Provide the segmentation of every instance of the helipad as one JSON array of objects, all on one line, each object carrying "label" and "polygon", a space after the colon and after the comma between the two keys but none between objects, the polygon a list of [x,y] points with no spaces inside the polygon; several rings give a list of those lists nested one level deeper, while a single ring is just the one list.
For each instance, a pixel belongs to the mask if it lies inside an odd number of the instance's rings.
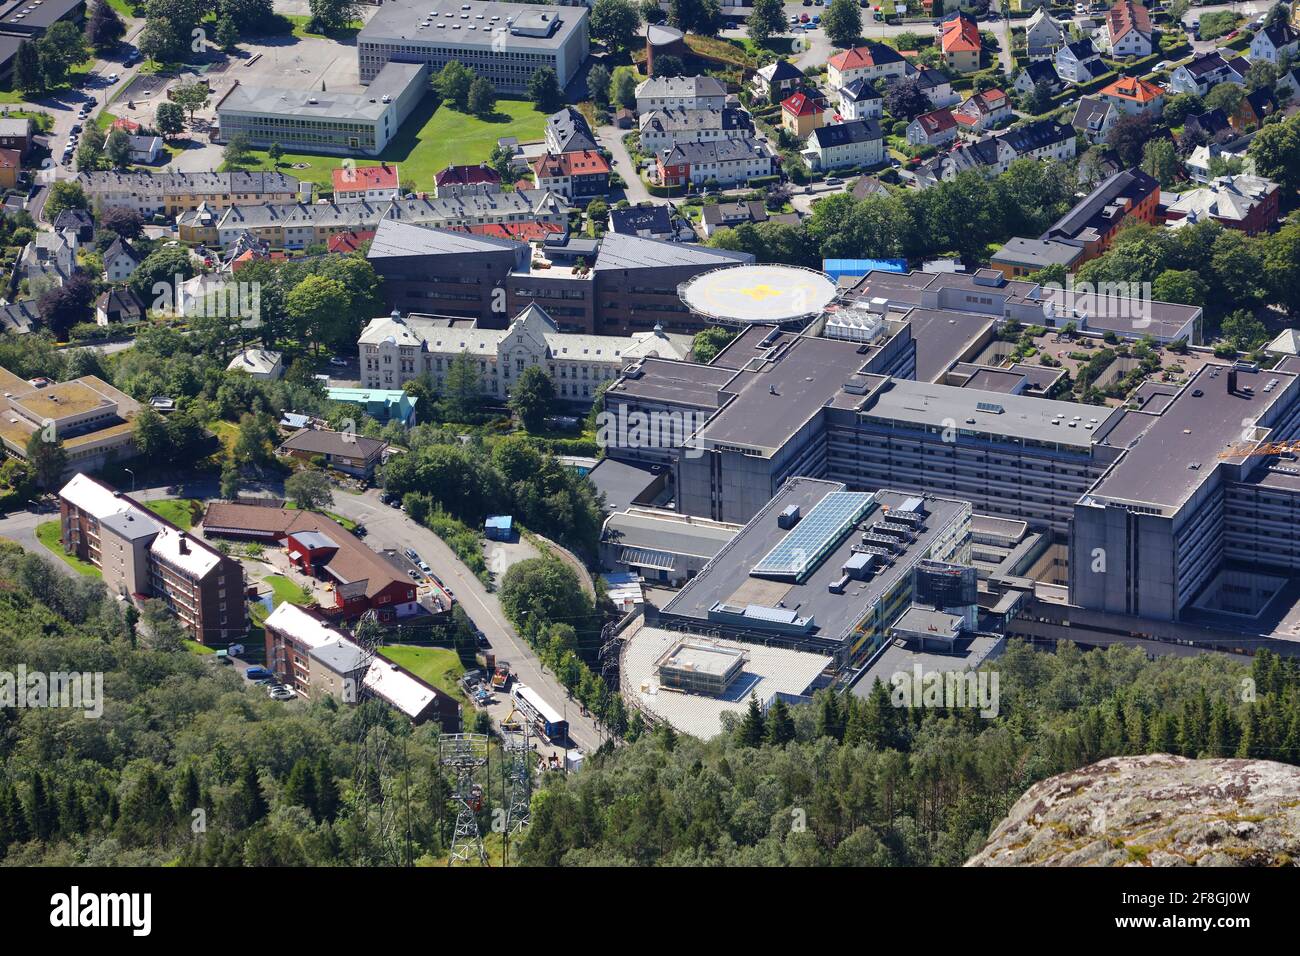
[{"label": "helipad", "polygon": [[695,313],[722,323],[741,324],[783,324],[796,322],[819,315],[836,296],[836,286],[824,273],[799,267],[782,265],[750,265],[715,269],[697,276],[678,286],[679,297]]}]

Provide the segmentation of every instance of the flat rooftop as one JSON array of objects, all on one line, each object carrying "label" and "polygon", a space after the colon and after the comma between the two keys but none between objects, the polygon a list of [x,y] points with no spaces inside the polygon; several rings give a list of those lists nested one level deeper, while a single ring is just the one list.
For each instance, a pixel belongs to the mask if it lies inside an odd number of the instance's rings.
[{"label": "flat rooftop", "polygon": [[977,669],[984,664],[997,658],[1005,647],[1005,637],[993,635],[977,635],[956,639],[952,653],[914,650],[901,641],[895,641],[888,644],[854,682],[851,689],[854,696],[868,697],[877,678],[888,689],[894,674],[905,674],[912,678],[918,665],[922,674],[961,672]]},{"label": "flat rooftop", "polygon": [[[709,610],[717,603],[796,609],[800,617],[814,617],[812,636],[822,641],[846,641],[867,610],[905,574],[910,574],[913,566],[954,521],[969,513],[970,504],[953,499],[922,496],[927,510],[924,530],[890,563],[865,580],[850,580],[841,595],[830,592],[827,585],[841,577],[841,568],[860,543],[860,533],[851,530],[800,583],[756,577],[749,572],[789,533],[777,525],[780,512],[795,504],[805,517],[827,495],[845,489],[843,484],[817,479],[793,478],[662,610],[663,615],[689,618],[702,624],[710,621]],[[883,489],[874,493],[875,502],[857,523],[858,528],[874,523],[883,517],[882,508],[896,509],[917,496]]]},{"label": "flat rooftop", "polygon": [[606,543],[615,543],[627,548],[642,548],[696,557],[711,558],[739,532],[742,526],[667,511],[639,508],[631,508],[610,515],[604,526],[603,539]]},{"label": "flat rooftop", "polygon": [[624,691],[634,704],[666,722],[680,732],[702,739],[714,737],[723,730],[723,715],[727,713],[742,717],[753,694],[764,706],[778,694],[800,696],[813,689],[832,662],[827,656],[800,651],[709,638],[719,650],[744,653],[746,660],[743,670],[723,696],[709,696],[660,687],[655,668],[656,662],[676,644],[684,640],[699,644],[700,638],[661,628],[642,626],[626,643],[620,660]]},{"label": "flat rooftop", "polygon": [[859,351],[860,343],[800,335],[768,351],[766,357],[749,359],[724,389],[724,394],[736,396],[699,431],[702,442],[756,448],[768,454],[778,449],[813,416],[840,394],[846,381],[857,373],[868,360],[868,355]]},{"label": "flat rooftop", "polygon": [[[218,103],[218,112],[269,113],[307,118],[336,119],[375,122],[382,118],[396,100],[412,83],[421,82],[420,75],[425,68],[423,64],[388,62],[368,87],[345,90],[288,89],[255,85],[237,85]],[[391,102],[383,101],[387,95]]]},{"label": "flat rooftop", "polygon": [[1028,441],[1046,445],[1058,445],[1077,450],[1088,449],[1107,429],[1108,423],[1118,410],[1099,406],[897,379],[889,379],[869,397],[860,412],[863,417],[917,427],[937,427],[946,421],[952,421],[960,431],[971,431],[1018,444]]},{"label": "flat rooftop", "polygon": [[583,7],[484,2],[468,5],[452,0],[391,0],[383,4],[358,35],[358,44],[403,41],[496,49],[493,44],[500,44],[503,34],[510,50],[552,50],[564,44],[572,34],[586,23],[588,11]]},{"label": "flat rooftop", "polygon": [[109,409],[117,407],[115,402],[80,380],[74,380],[31,391],[10,399],[11,404],[37,420],[50,419],[56,421],[102,408]]},{"label": "flat rooftop", "polygon": [[625,396],[648,402],[662,402],[708,410],[717,409],[720,389],[734,376],[734,370],[724,367],[656,358],[646,358],[638,361],[641,372],[637,377],[624,376],[611,385],[606,394]]},{"label": "flat rooftop", "polygon": [[918,381],[931,382],[938,380],[953,364],[966,356],[968,352],[995,329],[997,322],[993,316],[958,311],[912,308],[903,318],[911,324],[911,334],[916,343],[916,377]]},{"label": "flat rooftop", "polygon": [[1096,483],[1085,499],[1137,503],[1170,510],[1178,508],[1214,470],[1219,461],[1242,462],[1244,457],[1233,450],[1242,450],[1244,423],[1261,419],[1278,401],[1293,401],[1298,384],[1296,376],[1286,372],[1237,370],[1237,392],[1228,392],[1229,364],[1207,364],[1188,382],[1169,406],[1150,424],[1122,458]]},{"label": "flat rooftop", "polygon": [[662,466],[651,466],[620,461],[616,459],[603,458],[585,475],[597,492],[605,496],[606,510],[610,512],[622,511],[638,500],[653,486],[664,478]]}]

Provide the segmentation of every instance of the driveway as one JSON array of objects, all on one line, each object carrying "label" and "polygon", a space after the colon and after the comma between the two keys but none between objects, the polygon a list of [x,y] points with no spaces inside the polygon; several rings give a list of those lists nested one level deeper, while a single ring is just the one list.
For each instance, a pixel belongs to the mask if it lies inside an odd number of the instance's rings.
[{"label": "driveway", "polygon": [[624,182],[624,198],[633,205],[654,202],[642,181],[622,138],[630,131],[622,130],[612,125],[605,125],[596,129],[596,136],[600,145],[612,153],[614,171],[620,175]]}]

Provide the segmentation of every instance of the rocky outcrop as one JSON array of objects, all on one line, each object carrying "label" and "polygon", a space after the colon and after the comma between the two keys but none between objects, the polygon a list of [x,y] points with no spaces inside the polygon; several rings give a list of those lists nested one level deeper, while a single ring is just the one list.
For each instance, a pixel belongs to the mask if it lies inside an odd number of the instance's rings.
[{"label": "rocky outcrop", "polygon": [[966,866],[1183,866],[1293,865],[1300,860],[1300,767],[1259,760],[1235,759],[1194,760],[1165,754],[1112,758],[1045,780],[1028,789],[994,831],[985,847],[967,862]]}]

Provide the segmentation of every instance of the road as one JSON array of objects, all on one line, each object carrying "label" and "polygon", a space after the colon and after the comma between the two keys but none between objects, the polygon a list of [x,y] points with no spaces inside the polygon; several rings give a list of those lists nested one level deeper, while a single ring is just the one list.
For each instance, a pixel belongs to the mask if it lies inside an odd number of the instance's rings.
[{"label": "road", "polygon": [[586,753],[594,751],[605,738],[592,719],[581,715],[577,702],[572,700],[554,675],[544,669],[533,651],[516,632],[507,619],[496,595],[489,592],[437,535],[412,521],[402,511],[380,504],[377,490],[361,495],[335,490],[333,511],[365,525],[367,532],[366,543],[375,550],[414,548],[453,592],[468,616],[486,635],[498,660],[508,660],[519,681],[537,691],[548,703],[567,717],[573,742]]},{"label": "road", "polygon": [[624,198],[634,206],[653,201],[633,162],[630,154],[623,143],[623,137],[631,131],[621,130],[612,125],[606,125],[598,128],[595,132],[599,144],[611,152],[614,170],[621,176],[624,182]]}]

